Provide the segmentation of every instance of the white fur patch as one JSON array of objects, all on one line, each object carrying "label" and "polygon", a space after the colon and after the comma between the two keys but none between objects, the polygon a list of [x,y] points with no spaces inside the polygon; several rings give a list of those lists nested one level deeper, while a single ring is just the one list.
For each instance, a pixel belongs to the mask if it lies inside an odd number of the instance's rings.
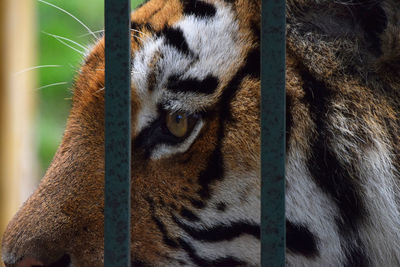
[{"label": "white fur patch", "polygon": [[375,147],[368,149],[362,153],[363,158],[360,162],[360,168],[362,192],[364,193],[362,197],[369,216],[365,223],[359,232],[363,243],[367,245],[368,254],[371,260],[373,266],[400,266],[400,214],[398,204],[396,201],[396,194],[399,190],[396,180],[395,172],[392,162],[390,154],[385,144],[377,139],[375,139]]},{"label": "white fur patch", "polygon": [[341,246],[341,241],[339,235],[337,226],[334,219],[339,212],[333,200],[316,185],[307,168],[306,163],[306,158],[303,151],[292,148],[288,154],[286,166],[286,179],[287,183],[286,198],[286,219],[293,223],[306,226],[311,233],[316,237],[317,247],[320,256],[313,258],[307,258],[301,255],[288,252],[286,260],[288,266],[343,266],[345,258]]}]

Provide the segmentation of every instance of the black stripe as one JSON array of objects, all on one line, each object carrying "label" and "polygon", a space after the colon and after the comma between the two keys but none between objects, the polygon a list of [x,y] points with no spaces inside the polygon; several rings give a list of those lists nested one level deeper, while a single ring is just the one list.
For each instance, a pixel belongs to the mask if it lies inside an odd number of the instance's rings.
[{"label": "black stripe", "polygon": [[360,240],[358,230],[361,221],[368,215],[359,192],[363,191],[356,183],[359,179],[358,175],[351,166],[344,165],[344,163],[340,162],[332,150],[327,146],[332,138],[329,134],[329,124],[328,120],[329,106],[331,99],[335,97],[334,92],[330,90],[323,82],[316,80],[310,73],[304,72],[301,74],[303,81],[303,85],[305,92],[305,99],[309,104],[311,116],[315,123],[317,136],[313,137],[311,145],[312,152],[307,163],[308,167],[313,178],[321,189],[325,192],[329,194],[339,209],[340,213],[334,220],[338,226],[339,232],[346,245],[343,247],[344,251],[348,251],[348,261],[353,262],[352,258],[367,258]]},{"label": "black stripe", "polygon": [[255,38],[256,38],[256,43],[260,43],[260,26],[261,26],[259,22],[256,20],[255,20],[251,22],[251,29]]},{"label": "black stripe", "polygon": [[201,189],[197,192],[201,198],[205,199],[209,198],[211,194],[210,185],[211,183],[218,180],[222,180],[224,173],[224,165],[223,158],[221,150],[221,142],[223,134],[222,130],[223,128],[221,122],[218,133],[219,139],[218,137],[218,142],[215,149],[212,153],[208,160],[207,166],[205,170],[201,171],[199,175],[198,182],[201,187]]},{"label": "black stripe", "polygon": [[320,187],[326,192],[330,194],[340,210],[343,219],[346,225],[355,231],[362,218],[367,214],[360,195],[361,190],[354,181],[360,180],[355,172],[350,172],[353,166],[346,166],[338,160],[335,154],[327,145],[333,137],[328,135],[329,131],[328,112],[329,101],[334,95],[323,82],[318,81],[308,73],[302,72],[302,76],[305,93],[305,98],[310,104],[310,111],[316,125],[316,132],[318,135],[313,141],[311,145],[312,151],[311,156],[307,164],[312,176]]},{"label": "black stripe", "polygon": [[149,204],[150,208],[151,218],[158,228],[162,236],[162,239],[163,243],[169,247],[173,248],[177,248],[180,246],[179,245],[176,240],[172,239],[174,238],[169,237],[167,230],[164,224],[156,217],[155,212],[154,203],[152,199],[148,197],[144,197],[144,198]]},{"label": "black stripe", "polygon": [[215,76],[209,75],[205,77],[205,78],[201,80],[196,78],[189,78],[181,80],[179,75],[171,75],[168,80],[167,89],[174,92],[193,92],[197,93],[210,94],[214,93],[217,88],[219,84],[218,80]]},{"label": "black stripe", "polygon": [[131,21],[131,23],[130,28],[136,30],[141,30],[139,29],[143,26],[142,25],[134,21]]},{"label": "black stripe", "polygon": [[152,220],[154,221],[162,235],[163,243],[168,246],[173,248],[177,248],[178,246],[178,244],[176,242],[176,241],[169,237],[168,233],[164,224],[154,215],[152,215]]},{"label": "black stripe", "polygon": [[216,209],[221,212],[224,212],[225,211],[227,207],[225,203],[224,202],[220,202],[216,204]]},{"label": "black stripe", "polygon": [[200,172],[198,182],[201,188],[198,193],[202,199],[207,199],[211,196],[210,184],[215,181],[223,179],[224,171],[224,167],[223,156],[221,151],[222,145],[222,140],[224,139],[225,125],[228,121],[233,121],[231,113],[231,101],[235,96],[243,79],[248,76],[259,79],[260,77],[260,51],[258,46],[249,52],[243,65],[224,89],[219,101],[219,111],[220,115],[219,120],[219,127],[217,133],[217,143],[214,150],[208,160],[206,169]]},{"label": "black stripe", "polygon": [[186,219],[190,221],[198,221],[200,220],[198,216],[196,215],[190,210],[184,207],[181,210],[180,215]]},{"label": "black stripe", "polygon": [[223,257],[225,258],[220,258],[212,261],[211,264],[211,266],[220,267],[229,267],[244,266],[248,266],[248,264],[246,264],[235,257]]},{"label": "black stripe", "polygon": [[158,34],[165,37],[166,43],[167,44],[175,48],[182,53],[188,55],[186,54],[191,54],[191,52],[185,38],[181,29],[177,28],[166,27]]},{"label": "black stripe", "polygon": [[243,75],[250,76],[253,78],[260,78],[260,50],[258,47],[253,49],[248,53],[245,64],[241,70],[242,74]]},{"label": "black stripe", "polygon": [[243,65],[238,71],[229,83],[223,90],[223,94],[222,94],[219,102],[220,110],[224,120],[232,120],[231,111],[231,102],[234,97],[239,89],[241,82],[245,77],[249,77],[257,79],[260,79],[260,48],[256,47],[249,52]]},{"label": "black stripe", "polygon": [[316,244],[315,236],[309,231],[307,227],[298,224],[294,224],[286,220],[286,243],[287,249],[294,253],[303,255],[303,256],[311,258],[311,257],[315,257],[319,255]]},{"label": "black stripe", "polygon": [[196,208],[201,209],[205,207],[205,203],[201,200],[194,199],[190,199],[191,204]]},{"label": "black stripe", "polygon": [[184,0],[182,4],[183,4],[183,13],[186,15],[193,15],[199,17],[211,17],[215,16],[216,12],[216,9],[212,4],[201,1],[195,0]]},{"label": "black stripe", "polygon": [[188,263],[182,260],[177,260],[180,265],[183,266],[187,266],[188,264]]},{"label": "black stripe", "polygon": [[234,257],[227,257],[221,258],[214,260],[209,260],[199,257],[192,246],[191,246],[186,242],[183,239],[179,238],[178,241],[180,245],[187,253],[190,258],[193,262],[194,263],[199,266],[221,267],[225,267],[245,266],[244,262],[243,262],[238,259]]},{"label": "black stripe", "polygon": [[229,241],[238,237],[242,235],[247,234],[253,236],[258,239],[260,239],[260,226],[246,222],[234,222],[230,225],[222,224],[215,226],[211,228],[207,228],[197,229],[190,226],[179,221],[176,217],[172,215],[174,222],[188,234],[193,238],[200,241],[211,242]]},{"label": "black stripe", "polygon": [[134,267],[150,267],[151,265],[140,260],[136,259],[135,259],[131,262],[131,266]]}]

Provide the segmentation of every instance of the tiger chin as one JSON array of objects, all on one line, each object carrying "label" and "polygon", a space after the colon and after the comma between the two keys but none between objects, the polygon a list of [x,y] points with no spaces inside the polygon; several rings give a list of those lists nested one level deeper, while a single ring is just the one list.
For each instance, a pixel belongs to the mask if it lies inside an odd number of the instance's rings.
[{"label": "tiger chin", "polygon": [[[131,254],[133,266],[260,266],[260,19],[261,1],[244,0],[228,1],[150,0],[132,13],[132,70],[131,74],[132,102],[132,171]],[[286,230],[286,266],[400,266],[400,4],[394,0],[371,1],[351,0],[287,0],[286,103]],[[11,221],[3,237],[2,256],[6,266],[103,266],[104,173],[104,39],[99,39],[83,63],[75,82],[72,107],[62,142],[40,185]]]}]

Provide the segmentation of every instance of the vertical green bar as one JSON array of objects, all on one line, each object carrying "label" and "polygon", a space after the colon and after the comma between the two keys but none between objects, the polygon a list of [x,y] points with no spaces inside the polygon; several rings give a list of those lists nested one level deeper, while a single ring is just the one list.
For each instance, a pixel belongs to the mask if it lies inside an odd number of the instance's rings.
[{"label": "vertical green bar", "polygon": [[105,0],[105,72],[105,180],[104,243],[104,266],[109,267],[123,267],[130,266],[130,181],[131,175],[130,171],[131,157],[131,138],[130,134],[131,110],[130,67],[130,0]]},{"label": "vertical green bar", "polygon": [[261,204],[261,266],[266,267],[281,266],[285,266],[285,147],[285,100],[286,96],[285,91],[285,0],[262,0],[262,7],[261,61],[261,88],[262,92],[261,113],[261,173],[262,177]]}]

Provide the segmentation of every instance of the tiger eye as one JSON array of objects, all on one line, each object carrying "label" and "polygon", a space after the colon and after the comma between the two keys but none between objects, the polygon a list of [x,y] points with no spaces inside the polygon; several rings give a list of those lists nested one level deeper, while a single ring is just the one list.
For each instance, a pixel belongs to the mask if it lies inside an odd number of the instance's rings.
[{"label": "tiger eye", "polygon": [[181,137],[185,136],[188,130],[188,119],[186,114],[177,112],[178,113],[168,113],[166,117],[166,124],[168,129],[173,135],[177,137]]}]

